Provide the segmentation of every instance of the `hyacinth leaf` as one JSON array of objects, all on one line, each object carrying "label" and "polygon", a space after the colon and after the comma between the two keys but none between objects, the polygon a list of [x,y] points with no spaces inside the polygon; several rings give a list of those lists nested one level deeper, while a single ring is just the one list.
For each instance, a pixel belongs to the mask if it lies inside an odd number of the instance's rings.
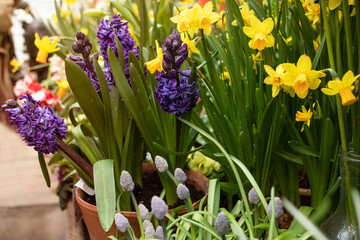
[{"label": "hyacinth leaf", "polygon": [[300,157],[297,155],[291,153],[284,150],[279,150],[281,151],[277,151],[273,153],[280,157],[291,162],[298,163],[296,164],[300,164],[302,165],[303,163],[301,157]]},{"label": "hyacinth leaf", "polygon": [[106,146],[106,135],[104,115],[104,107],[99,96],[89,78],[80,67],[70,60],[66,59],[65,63],[66,73],[67,79],[74,95],[76,98],[82,110],[87,117],[99,138],[100,141],[103,146]]},{"label": "hyacinth leaf", "polygon": [[87,157],[90,161],[93,166],[99,159],[103,159],[104,157],[100,152],[100,151],[97,146],[94,138],[88,129],[86,129],[86,126],[82,124],[78,124],[72,131],[72,133],[77,142],[79,147],[81,150]]},{"label": "hyacinth leaf", "polygon": [[319,240],[325,240],[329,239],[314,225],[314,223],[310,220],[302,213],[291,203],[286,199],[282,199],[283,204],[284,206],[288,211],[305,229],[311,233],[312,233],[312,237]]},{"label": "hyacinth leaf", "polygon": [[97,161],[94,165],[94,183],[96,200],[96,204],[101,225],[105,232],[109,231],[113,223],[115,214],[116,198],[115,184],[114,177],[114,160],[110,159],[101,160]]},{"label": "hyacinth leaf", "polygon": [[300,143],[294,140],[292,140],[288,143],[290,148],[297,152],[308,156],[319,157],[319,153],[315,150],[310,147]]},{"label": "hyacinth leaf", "polygon": [[[140,9],[139,7],[140,12],[140,16],[141,28],[140,27],[141,33],[140,50],[142,53],[142,49],[143,47],[148,48],[149,46],[149,25],[150,19],[149,21],[148,11],[146,5],[146,1],[144,0],[140,0]],[[140,59],[141,57],[142,58],[142,54],[140,54]],[[143,62],[142,59],[141,59],[141,62]]]},{"label": "hyacinth leaf", "polygon": [[76,119],[74,113],[74,109],[81,109],[80,105],[77,102],[73,104],[69,107],[68,113],[69,111],[69,116],[71,123],[74,127],[78,125],[79,124]]},{"label": "hyacinth leaf", "polygon": [[40,153],[38,153],[38,158],[39,162],[43,175],[44,178],[48,187],[50,188],[51,184],[49,175],[46,162],[45,161],[44,154]]},{"label": "hyacinth leaf", "polygon": [[[208,210],[207,210],[210,214],[217,215],[219,211],[220,201],[220,185],[218,179],[211,179],[209,182],[208,198],[208,202],[207,207],[208,205]],[[214,220],[212,217],[208,216],[207,219],[208,222],[212,225],[213,225]],[[209,234],[208,237],[210,237]]]},{"label": "hyacinth leaf", "polygon": [[173,151],[155,142],[153,142],[153,146],[160,151],[169,155],[182,156],[186,156],[207,147],[208,145],[209,144],[205,144],[201,146],[191,150],[192,151],[183,152],[179,152]]}]

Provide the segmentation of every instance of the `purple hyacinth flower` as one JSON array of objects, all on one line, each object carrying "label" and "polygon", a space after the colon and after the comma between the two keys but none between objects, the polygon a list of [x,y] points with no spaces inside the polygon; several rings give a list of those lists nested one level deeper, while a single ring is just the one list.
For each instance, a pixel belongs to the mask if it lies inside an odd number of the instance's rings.
[{"label": "purple hyacinth flower", "polygon": [[[100,46],[101,54],[104,60],[105,66],[106,68],[110,68],[110,64],[108,59],[107,52],[108,47],[111,47],[115,54],[118,59],[118,51],[114,37],[116,36],[120,42],[122,47],[125,65],[125,75],[129,81],[130,76],[128,63],[129,53],[133,52],[138,59],[139,52],[138,48],[134,39],[132,38],[128,29],[128,22],[122,19],[119,14],[115,14],[110,22],[108,19],[102,19],[98,27],[97,38],[98,36],[98,42]],[[107,81],[109,85],[115,85],[114,80],[110,73],[107,77]]]},{"label": "purple hyacinth flower", "polygon": [[35,150],[41,153],[47,154],[56,152],[58,148],[58,145],[55,139],[56,137],[60,139],[64,138],[67,128],[63,119],[56,115],[51,107],[47,106],[41,107],[40,101],[35,101],[30,94],[21,95],[20,99],[25,99],[21,107],[16,101],[10,99],[2,106],[2,110],[7,112],[10,120],[10,124],[15,126],[16,130],[28,146],[33,146]]}]

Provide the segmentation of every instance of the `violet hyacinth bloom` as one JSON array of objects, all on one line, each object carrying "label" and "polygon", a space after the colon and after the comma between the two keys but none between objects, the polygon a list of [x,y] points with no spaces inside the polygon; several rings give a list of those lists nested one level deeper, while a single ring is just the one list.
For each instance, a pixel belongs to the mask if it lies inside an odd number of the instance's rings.
[{"label": "violet hyacinth bloom", "polygon": [[33,146],[35,150],[41,153],[47,154],[56,152],[58,148],[58,145],[55,139],[56,137],[60,139],[64,138],[67,128],[63,119],[56,115],[51,107],[45,106],[42,108],[39,101],[35,101],[30,94],[21,95],[20,99],[25,99],[21,107],[16,101],[11,99],[6,101],[6,103],[2,106],[2,110],[7,112],[10,120],[10,124],[15,126],[16,130],[27,144],[29,146]]},{"label": "violet hyacinth bloom", "polygon": [[189,83],[190,73],[190,69],[179,71],[182,64],[186,59],[188,55],[187,45],[183,44],[177,31],[174,30],[165,40],[162,46],[163,56],[162,67],[164,71],[157,74],[156,79],[158,82],[158,86],[156,87],[155,96],[159,102],[162,109],[171,114],[176,114],[180,117],[182,117],[183,113],[191,111],[192,108],[194,108],[199,97],[198,90],[198,84],[195,82]]},{"label": "violet hyacinth bloom", "polygon": [[[101,54],[104,60],[105,65],[105,69],[110,69],[110,66],[107,54],[108,47],[112,48],[117,58],[118,58],[118,51],[114,37],[116,36],[119,40],[121,44],[123,51],[125,66],[125,75],[129,81],[130,76],[128,63],[129,51],[133,52],[138,59],[138,53],[139,51],[135,41],[131,36],[128,27],[128,22],[123,20],[119,14],[115,14],[110,22],[108,19],[102,19],[98,27],[97,38],[98,36],[98,42],[100,46]],[[107,74],[107,81],[109,85],[115,85],[114,80],[111,74]]]}]

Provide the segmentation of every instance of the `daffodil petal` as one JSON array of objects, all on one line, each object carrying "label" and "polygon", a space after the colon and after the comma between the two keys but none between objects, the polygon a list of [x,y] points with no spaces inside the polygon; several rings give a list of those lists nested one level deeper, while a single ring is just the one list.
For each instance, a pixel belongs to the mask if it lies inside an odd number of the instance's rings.
[{"label": "daffodil petal", "polygon": [[203,11],[206,15],[206,13],[211,13],[213,9],[213,5],[211,1],[207,2],[204,6]]},{"label": "daffodil petal", "polygon": [[272,96],[273,98],[277,96],[280,90],[280,86],[273,85],[272,88]]},{"label": "daffodil petal", "polygon": [[244,34],[250,38],[254,38],[256,34],[255,30],[251,27],[245,26],[243,28]]},{"label": "daffodil petal", "polygon": [[308,81],[309,85],[309,88],[313,90],[317,89],[319,86],[321,82],[321,81],[320,79],[316,79],[314,80]]},{"label": "daffodil petal", "polygon": [[343,88],[343,83],[341,81],[335,80],[331,80],[333,81],[329,81],[327,84],[328,88],[332,89],[337,92],[339,92],[340,89]]},{"label": "daffodil petal", "polygon": [[271,35],[267,35],[267,40],[268,42],[267,47],[271,47],[274,46],[275,41],[273,36],[270,34]]},{"label": "daffodil petal", "polygon": [[311,70],[312,65],[310,57],[304,54],[299,58],[299,59],[296,66],[297,66],[298,70],[301,72],[305,72]]},{"label": "daffodil petal", "polygon": [[341,0],[329,0],[329,9],[332,10],[333,10],[340,6],[341,2]]},{"label": "daffodil petal", "polygon": [[264,20],[261,24],[262,31],[266,34],[270,34],[272,31],[274,26],[274,22],[272,18],[268,18]]},{"label": "daffodil petal", "polygon": [[328,95],[332,95],[331,96],[336,94],[339,93],[331,89],[327,88],[322,88],[321,90],[324,94]]},{"label": "daffodil petal", "polygon": [[255,28],[256,29],[260,29],[261,27],[261,23],[259,19],[255,16],[250,16],[250,23],[251,27]]},{"label": "daffodil petal", "polygon": [[276,71],[271,67],[268,65],[264,65],[264,68],[265,70],[269,76],[274,75],[276,75]]},{"label": "daffodil petal", "polygon": [[345,86],[349,86],[353,84],[356,79],[355,77],[354,79],[354,75],[353,72],[350,70],[344,74],[342,80],[342,81],[344,85]]}]

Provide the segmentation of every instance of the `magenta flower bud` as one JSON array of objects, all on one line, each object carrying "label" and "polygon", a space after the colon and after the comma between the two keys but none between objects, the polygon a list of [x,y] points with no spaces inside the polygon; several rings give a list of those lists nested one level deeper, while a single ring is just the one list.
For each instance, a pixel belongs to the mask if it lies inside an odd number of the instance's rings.
[{"label": "magenta flower bud", "polygon": [[156,196],[153,196],[151,201],[151,205],[152,211],[156,217],[160,220],[164,218],[164,217],[168,211],[168,207],[164,200]]},{"label": "magenta flower bud", "polygon": [[128,219],[126,217],[119,213],[116,213],[115,216],[115,222],[116,226],[119,231],[124,233],[125,231],[126,233],[126,229],[130,226],[129,223]]},{"label": "magenta flower bud", "polygon": [[[275,209],[275,217],[278,218],[284,213],[283,209],[283,205],[281,199],[279,197],[275,197],[274,199],[275,203],[274,201]],[[271,215],[272,215],[272,202],[270,199],[268,206],[268,214]]]},{"label": "magenta flower bud", "polygon": [[120,186],[122,187],[123,191],[127,191],[129,192],[133,191],[135,185],[131,176],[127,171],[123,170],[120,177]]},{"label": "magenta flower bud", "polygon": [[187,177],[185,173],[182,169],[178,168],[176,168],[174,174],[175,180],[179,183],[184,183],[187,179]]}]

